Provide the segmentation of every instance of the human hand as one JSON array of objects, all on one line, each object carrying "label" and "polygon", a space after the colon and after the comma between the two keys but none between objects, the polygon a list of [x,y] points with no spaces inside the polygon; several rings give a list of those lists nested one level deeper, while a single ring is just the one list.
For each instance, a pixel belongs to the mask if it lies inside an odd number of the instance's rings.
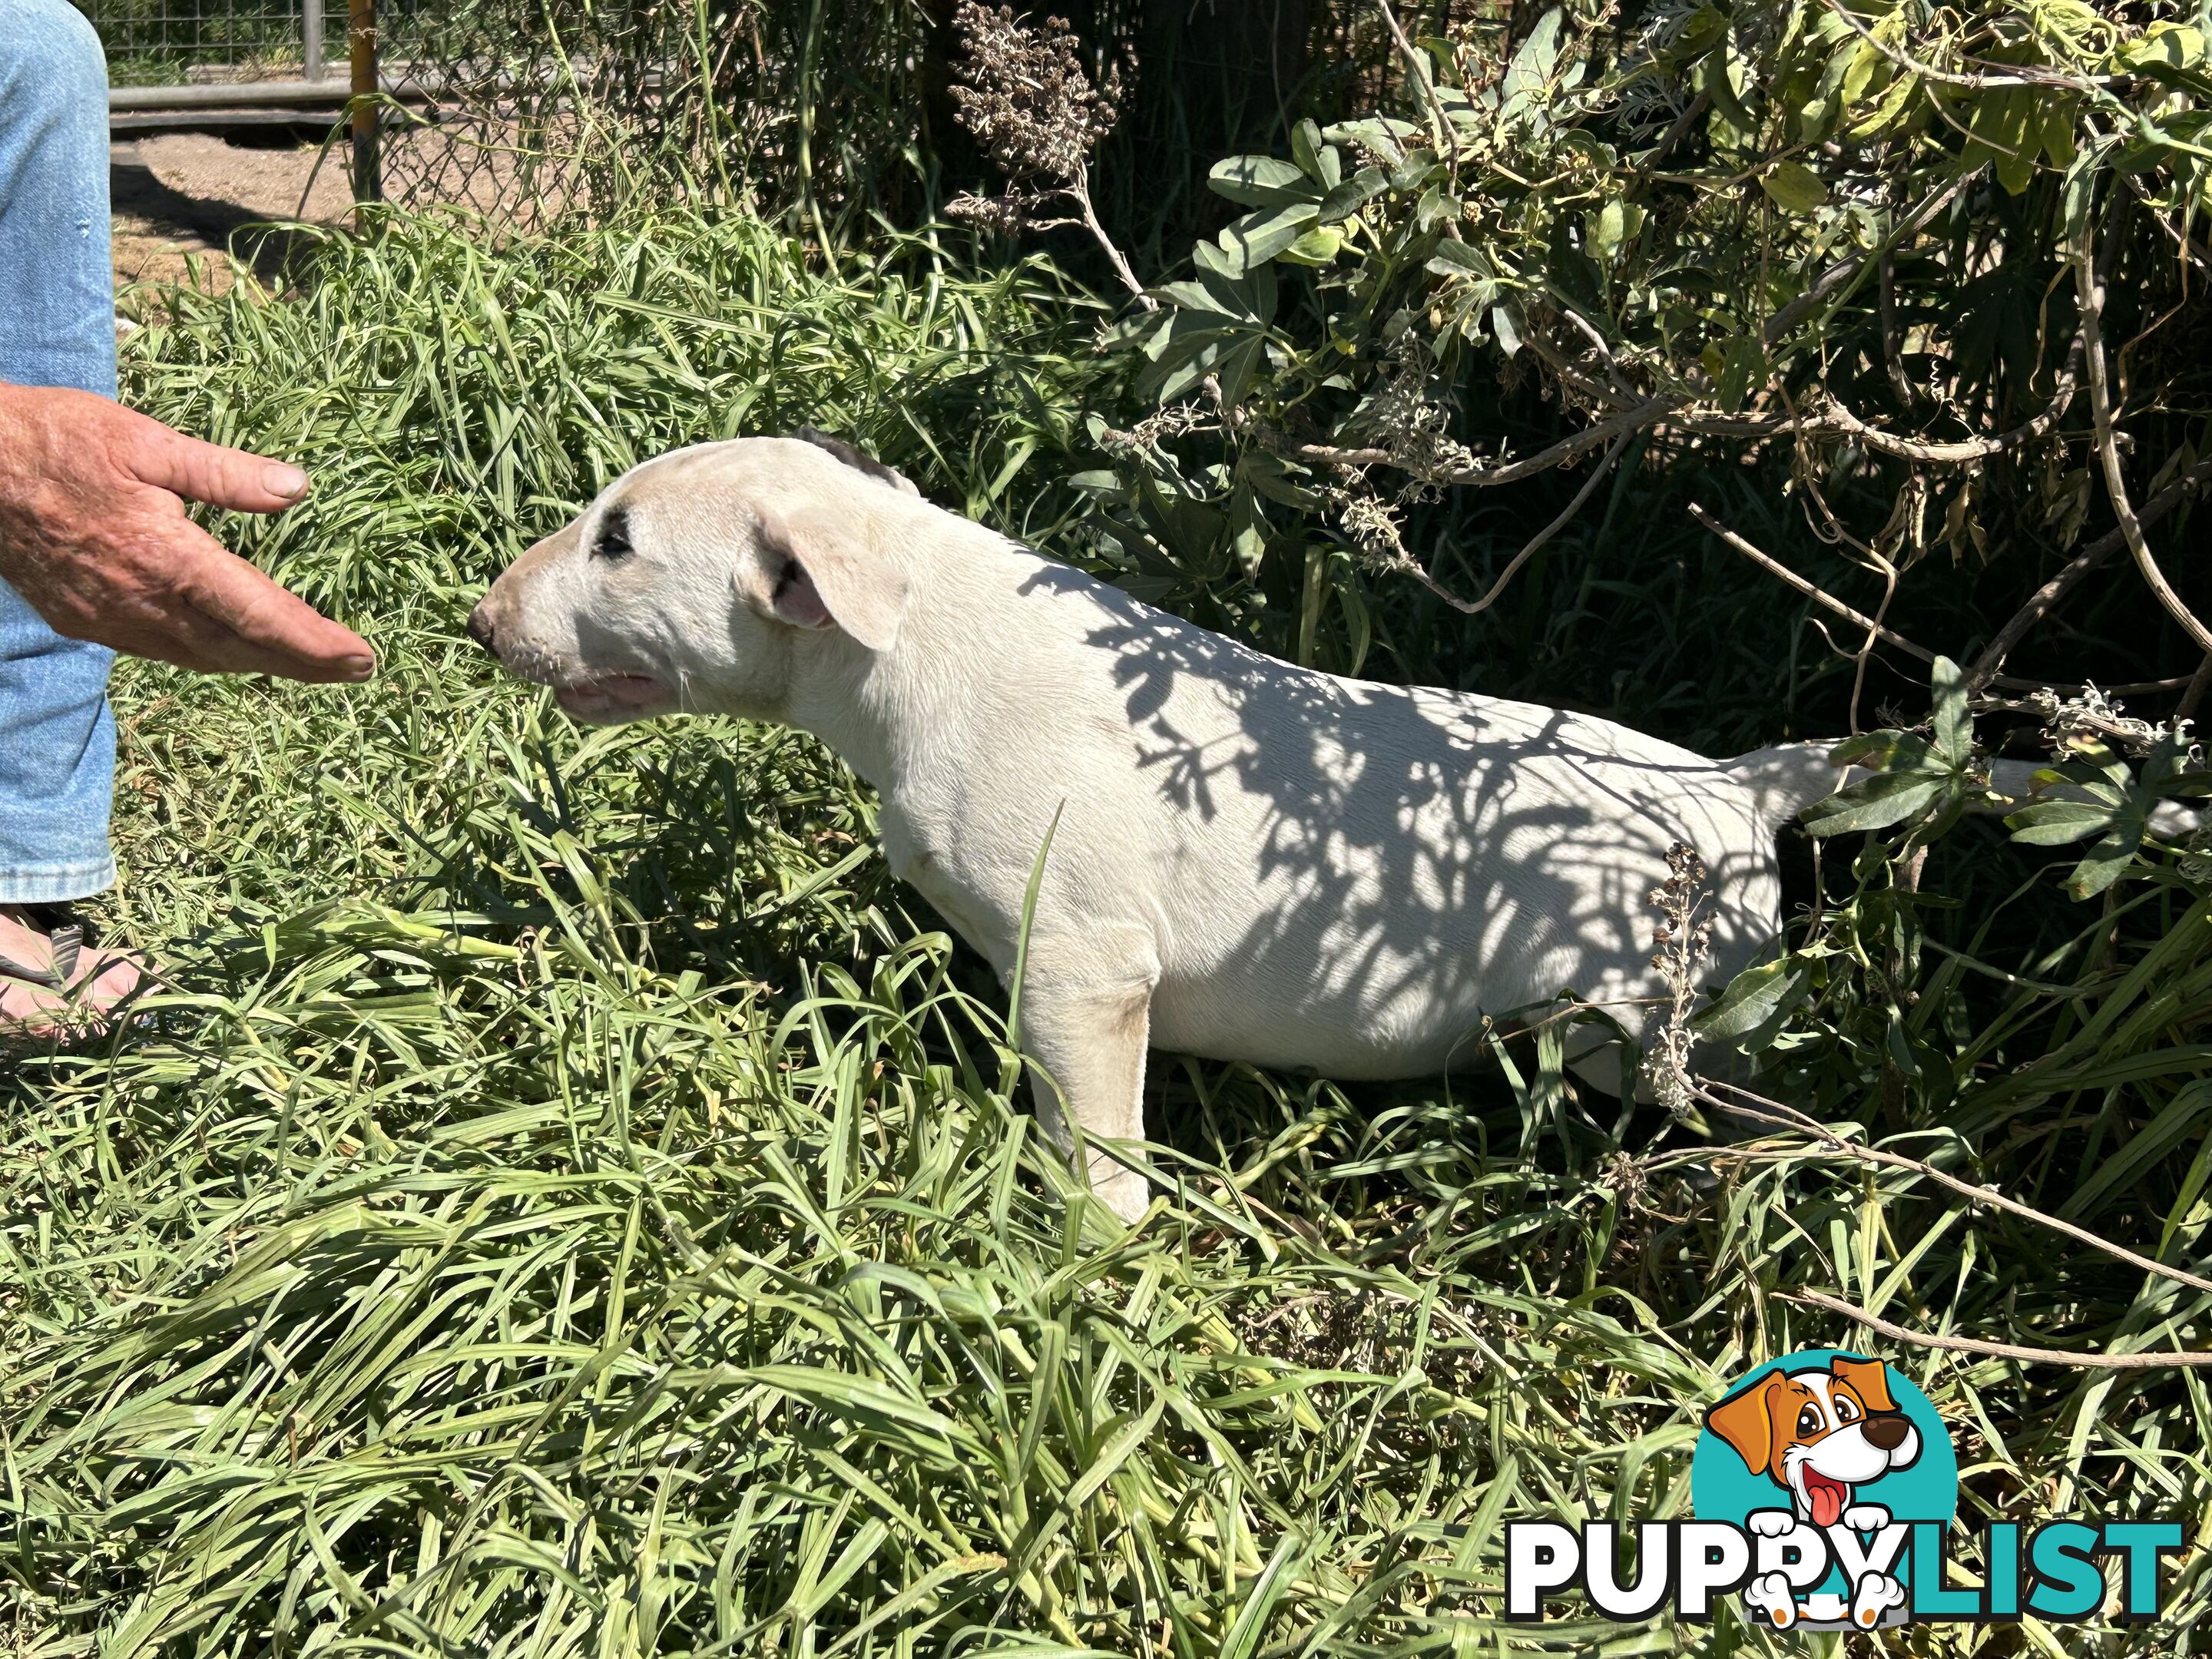
[{"label": "human hand", "polygon": [[309,682],[356,682],[370,678],[375,658],[367,643],[228,552],[188,518],[185,500],[264,514],[285,510],[307,494],[308,478],[296,468],[195,440],[105,399],[79,391],[0,385],[0,574],[58,633],[204,672],[264,672]]}]

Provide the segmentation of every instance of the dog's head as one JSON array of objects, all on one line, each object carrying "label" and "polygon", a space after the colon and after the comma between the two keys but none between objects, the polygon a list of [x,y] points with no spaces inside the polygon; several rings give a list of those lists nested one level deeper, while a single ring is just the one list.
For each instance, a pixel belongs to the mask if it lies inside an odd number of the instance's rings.
[{"label": "dog's head", "polygon": [[800,638],[836,631],[871,651],[887,651],[896,640],[906,599],[905,578],[890,550],[917,491],[904,477],[841,441],[806,429],[793,439],[744,438],[679,450],[635,467],[607,488],[575,520],[527,550],[501,575],[471,614],[468,631],[514,674],[553,687],[563,709],[583,721],[611,724],[679,709],[773,717],[781,710]]},{"label": "dog's head", "polygon": [[1920,1454],[1921,1435],[1893,1401],[1883,1363],[1838,1357],[1826,1370],[1766,1375],[1709,1410],[1705,1423],[1741,1455],[1747,1468],[1790,1492],[1797,1516],[1820,1527],[1832,1526],[1852,1501],[1853,1489],[1914,1462]]}]

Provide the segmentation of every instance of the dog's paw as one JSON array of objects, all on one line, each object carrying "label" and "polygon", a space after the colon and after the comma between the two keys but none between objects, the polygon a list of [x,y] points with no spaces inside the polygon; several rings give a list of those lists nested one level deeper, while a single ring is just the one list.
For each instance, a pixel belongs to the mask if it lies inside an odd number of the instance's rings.
[{"label": "dog's paw", "polygon": [[1795,1513],[1787,1510],[1762,1510],[1751,1511],[1747,1519],[1748,1528],[1757,1536],[1778,1538],[1788,1535],[1798,1524]]},{"label": "dog's paw", "polygon": [[1798,1620],[1798,1611],[1792,1586],[1784,1572],[1773,1571],[1754,1578],[1743,1592],[1747,1603],[1766,1614],[1774,1627],[1782,1630],[1790,1629]]},{"label": "dog's paw", "polygon": [[1890,1511],[1882,1505],[1872,1504],[1854,1504],[1844,1510],[1841,1517],[1842,1524],[1850,1530],[1860,1533],[1878,1532],[1890,1524],[1893,1517]]},{"label": "dog's paw", "polygon": [[1904,1585],[1888,1574],[1869,1573],[1860,1579],[1854,1591],[1851,1605],[1852,1622],[1861,1629],[1875,1629],[1887,1609],[1905,1605],[1907,1593]]},{"label": "dog's paw", "polygon": [[1151,1195],[1146,1176],[1104,1158],[1094,1156],[1090,1169],[1091,1193],[1125,1224],[1133,1224],[1146,1213]]}]

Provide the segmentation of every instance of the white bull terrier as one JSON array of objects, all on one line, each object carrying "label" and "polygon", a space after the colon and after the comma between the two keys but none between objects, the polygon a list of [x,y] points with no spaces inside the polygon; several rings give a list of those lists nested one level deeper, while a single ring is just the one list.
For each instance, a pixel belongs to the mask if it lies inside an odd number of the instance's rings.
[{"label": "white bull terrier", "polygon": [[[1575,992],[1637,1033],[1661,993],[1647,899],[1677,842],[1694,848],[1711,873],[1711,975],[1723,981],[1752,961],[1780,932],[1776,828],[1838,783],[1820,744],[1795,744],[1717,762],[1607,720],[1523,702],[1339,678],[1269,659],[923,501],[906,480],[839,442],[812,436],[707,443],[641,464],[504,572],[471,617],[471,635],[582,721],[615,722],[681,711],[782,722],[816,734],[878,791],[886,859],[1003,977],[1012,974],[1027,883],[1057,817],[1032,926],[1022,1001],[1025,1042],[1050,1079],[1036,1089],[1042,1117],[1063,1146],[1073,1144],[1062,1105],[1092,1140],[1139,1139],[1147,1047],[1360,1079],[1429,1075],[1474,1052],[1482,1020]],[[1144,1208],[1143,1177],[1094,1152],[1092,1188],[1124,1218]],[[1596,1077],[1613,1050],[1576,1056]]]}]

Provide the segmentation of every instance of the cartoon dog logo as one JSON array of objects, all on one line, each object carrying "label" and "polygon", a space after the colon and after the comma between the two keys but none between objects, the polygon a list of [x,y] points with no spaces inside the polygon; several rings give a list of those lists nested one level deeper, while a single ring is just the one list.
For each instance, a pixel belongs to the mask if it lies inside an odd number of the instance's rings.
[{"label": "cartoon dog logo", "polygon": [[[1837,1355],[1823,1370],[1769,1372],[1709,1410],[1705,1425],[1737,1453],[1753,1475],[1763,1476],[1788,1498],[1789,1508],[1753,1509],[1745,1522],[1754,1534],[1781,1538],[1802,1523],[1826,1531],[1839,1524],[1853,1534],[1880,1533],[1892,1522],[1889,1508],[1860,1498],[1859,1490],[1917,1462],[1923,1448],[1921,1433],[1895,1401],[1885,1364]],[[1853,1626],[1871,1629],[1890,1608],[1905,1606],[1906,1588],[1885,1571],[1863,1572],[1850,1587],[1848,1616]],[[1754,1578],[1745,1596],[1782,1628],[1796,1623],[1800,1611],[1787,1578],[1778,1572]],[[1805,1608],[1814,1617],[1829,1610]]]}]

